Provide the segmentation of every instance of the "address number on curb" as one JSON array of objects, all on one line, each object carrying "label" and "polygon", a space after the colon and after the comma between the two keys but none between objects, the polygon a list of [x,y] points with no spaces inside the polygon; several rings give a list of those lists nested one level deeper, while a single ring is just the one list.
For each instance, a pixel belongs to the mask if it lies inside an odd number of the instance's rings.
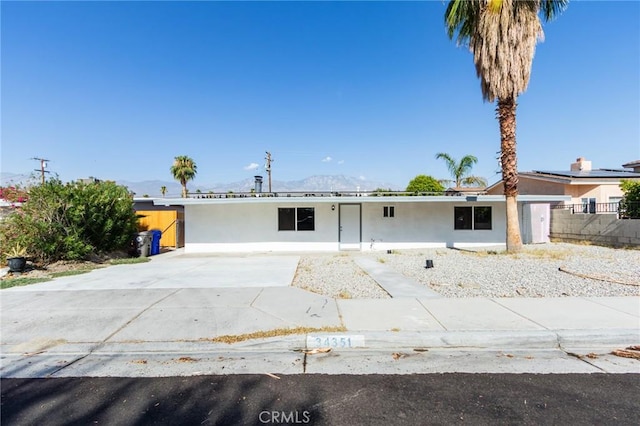
[{"label": "address number on curb", "polygon": [[331,347],[332,348],[346,348],[365,347],[365,340],[364,335],[319,335],[313,336],[309,335],[306,342],[307,348]]}]

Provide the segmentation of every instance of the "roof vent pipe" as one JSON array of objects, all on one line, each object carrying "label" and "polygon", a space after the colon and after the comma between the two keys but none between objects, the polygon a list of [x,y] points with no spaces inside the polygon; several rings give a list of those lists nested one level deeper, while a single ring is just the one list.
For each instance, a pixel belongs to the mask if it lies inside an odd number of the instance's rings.
[{"label": "roof vent pipe", "polygon": [[254,176],[255,180],[255,185],[254,189],[255,193],[262,193],[262,189],[263,177],[261,176]]}]

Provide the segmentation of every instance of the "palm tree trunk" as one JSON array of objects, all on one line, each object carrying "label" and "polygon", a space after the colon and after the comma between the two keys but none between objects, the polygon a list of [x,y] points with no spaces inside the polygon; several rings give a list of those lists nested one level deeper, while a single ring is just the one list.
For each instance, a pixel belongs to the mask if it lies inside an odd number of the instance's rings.
[{"label": "palm tree trunk", "polygon": [[522,250],[522,242],[520,232],[517,204],[517,199],[518,191],[517,186],[518,182],[516,144],[516,102],[514,97],[509,97],[498,100],[497,113],[500,127],[501,141],[501,160],[502,176],[504,188],[504,194],[506,198],[506,246],[508,252],[516,252]]},{"label": "palm tree trunk", "polygon": [[188,194],[186,183],[186,180],[182,180],[181,182],[182,188],[182,196],[183,198],[187,198]]}]

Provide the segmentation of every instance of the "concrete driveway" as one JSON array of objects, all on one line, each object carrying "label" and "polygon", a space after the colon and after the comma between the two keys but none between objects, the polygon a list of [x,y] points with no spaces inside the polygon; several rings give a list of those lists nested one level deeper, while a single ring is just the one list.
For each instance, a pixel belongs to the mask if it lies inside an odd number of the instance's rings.
[{"label": "concrete driveway", "polygon": [[191,288],[220,288],[285,287],[292,283],[300,256],[292,255],[258,255],[219,256],[185,255],[180,251],[154,256],[150,262],[131,265],[117,265],[95,270],[85,274],[58,278],[53,281],[21,287],[15,287],[2,292],[25,291],[93,290],[148,289]]}]

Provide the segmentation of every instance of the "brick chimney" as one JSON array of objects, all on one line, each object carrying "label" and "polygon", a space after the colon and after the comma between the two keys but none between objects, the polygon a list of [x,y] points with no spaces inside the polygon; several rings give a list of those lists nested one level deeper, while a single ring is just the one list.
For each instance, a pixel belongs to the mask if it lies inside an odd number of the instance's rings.
[{"label": "brick chimney", "polygon": [[572,171],[588,171],[592,170],[592,162],[587,160],[583,157],[577,157],[576,162],[571,164],[570,169]]}]

